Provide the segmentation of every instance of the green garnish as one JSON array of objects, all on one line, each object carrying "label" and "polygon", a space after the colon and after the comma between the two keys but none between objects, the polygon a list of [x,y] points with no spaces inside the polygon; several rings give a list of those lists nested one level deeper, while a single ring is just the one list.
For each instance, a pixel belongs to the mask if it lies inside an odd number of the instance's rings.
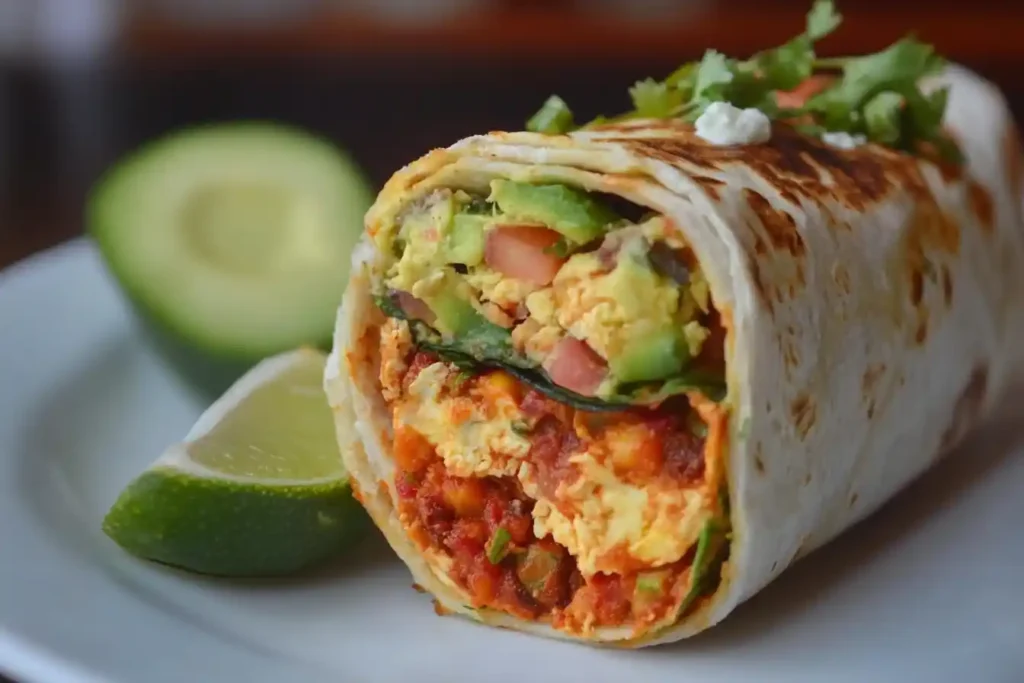
[{"label": "green garnish", "polygon": [[537,544],[533,544],[518,558],[516,574],[522,584],[533,593],[542,590],[553,573],[558,570],[560,559],[559,555],[544,548]]},{"label": "green garnish", "polygon": [[[804,31],[779,47],[766,49],[743,61],[709,49],[700,61],[683,64],[661,82],[648,78],[637,82],[630,90],[634,110],[614,117],[599,117],[581,128],[611,121],[638,118],[676,118],[693,123],[713,102],[728,102],[740,108],[755,107],[774,120],[800,120],[797,128],[809,136],[838,131],[861,136],[872,142],[913,153],[930,144],[946,160],[957,162],[963,160],[958,149],[941,127],[948,94],[946,87],[925,95],[918,81],[943,69],[946,61],[934,52],[933,47],[908,36],[878,53],[852,57],[818,58],[814,44],[837,29],[842,20],[832,0],[815,0],[808,14]],[[561,98],[551,97],[527,125],[531,131],[564,133],[574,129],[572,111]],[[835,75],[834,81],[797,108],[780,108],[776,93],[793,90],[814,75]],[[548,121],[547,128],[538,125],[538,121]]]},{"label": "green garnish", "polygon": [[461,386],[474,377],[476,373],[468,369],[461,369],[452,380],[452,388],[459,389]]},{"label": "green garnish", "polygon": [[567,132],[575,127],[573,114],[566,103],[556,95],[551,95],[541,108],[526,124],[527,130],[535,132],[550,134],[558,134]]},{"label": "green garnish", "polygon": [[664,588],[664,583],[667,573],[664,571],[655,571],[653,572],[646,572],[638,575],[636,581],[636,590],[642,592],[650,594],[659,594],[663,592]]},{"label": "green garnish", "polygon": [[687,417],[687,425],[690,433],[700,439],[706,439],[708,435],[708,426],[699,415],[699,414],[692,410]]},{"label": "green garnish", "polygon": [[691,578],[690,589],[680,605],[678,613],[683,614],[702,596],[714,585],[713,581],[718,578],[718,573],[725,558],[725,552],[727,545],[728,520],[714,517],[707,521],[702,529],[698,540],[696,553],[691,568]]},{"label": "green garnish", "polygon": [[738,430],[737,435],[740,440],[745,440],[749,436],[750,428],[750,418],[746,416],[740,425]]},{"label": "green garnish", "polygon": [[525,420],[512,420],[510,427],[512,432],[520,436],[528,436],[532,431],[530,423]]},{"label": "green garnish", "polygon": [[498,564],[504,559],[508,552],[508,545],[511,539],[509,532],[503,527],[499,527],[495,532],[487,548],[487,558],[491,564]]},{"label": "green garnish", "polygon": [[712,401],[721,401],[726,395],[726,385],[724,379],[698,370],[685,370],[680,374],[661,381],[626,384],[617,387],[613,397],[634,404],[658,404],[673,396],[695,390],[699,391]]},{"label": "green garnish", "polygon": [[375,295],[374,300],[377,307],[388,317],[403,320],[407,318],[405,312],[393,297],[386,295]]}]

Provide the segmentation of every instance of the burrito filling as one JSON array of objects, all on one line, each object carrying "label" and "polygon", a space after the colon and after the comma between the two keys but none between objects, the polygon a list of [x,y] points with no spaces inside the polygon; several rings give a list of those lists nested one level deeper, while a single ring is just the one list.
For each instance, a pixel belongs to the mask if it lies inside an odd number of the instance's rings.
[{"label": "burrito filling", "polygon": [[390,256],[374,296],[386,318],[379,340],[381,394],[390,408],[394,427],[395,488],[401,521],[441,578],[462,588],[476,608],[494,609],[580,634],[599,626],[628,627],[639,634],[672,623],[715,591],[728,549],[728,510],[722,453],[727,417],[724,406],[724,329],[694,255],[669,219],[561,184],[535,185],[494,179],[486,198],[460,190],[437,190],[425,196],[374,235],[377,247]]}]

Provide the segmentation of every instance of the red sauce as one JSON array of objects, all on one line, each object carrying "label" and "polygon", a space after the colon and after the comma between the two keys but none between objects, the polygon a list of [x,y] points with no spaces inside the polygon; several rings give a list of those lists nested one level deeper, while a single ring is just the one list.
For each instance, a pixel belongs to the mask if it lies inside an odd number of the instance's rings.
[{"label": "red sauce", "polygon": [[[423,436],[406,426],[398,426],[394,435],[394,453],[400,512],[410,534],[422,546],[445,551],[452,559],[451,577],[466,591],[474,606],[496,609],[525,619],[549,618],[556,627],[579,631],[595,626],[649,623],[662,617],[675,601],[675,585],[684,580],[692,555],[664,569],[665,590],[652,598],[637,590],[636,574],[598,574],[585,581],[568,551],[549,538],[536,539],[533,532],[532,500],[526,497],[515,477],[458,477],[448,474],[441,459]],[[531,446],[527,459],[536,469],[538,487],[550,498],[560,483],[577,478],[578,470],[568,458],[582,446],[576,427],[582,424],[589,438],[598,436],[601,430],[622,421],[644,425],[650,433],[628,463],[634,477],[645,479],[664,476],[687,482],[699,481],[704,475],[703,438],[691,433],[688,405],[680,399],[655,412],[579,413],[532,390],[523,390],[519,401],[522,412],[532,421]],[[433,354],[418,352],[411,358],[408,371],[402,382],[405,389],[424,368],[439,360]]]},{"label": "red sauce", "polygon": [[[531,514],[533,503],[524,495],[515,479],[490,477],[466,478],[448,475],[441,460],[436,457],[419,471],[401,470],[397,476],[401,511],[415,520],[422,534],[418,534],[423,544],[447,550],[453,559],[452,578],[468,591],[476,606],[499,609],[524,618],[535,618],[546,611],[567,605],[572,596],[570,581],[576,566],[565,549],[546,539],[540,541],[533,535]],[[499,528],[506,537],[504,548],[499,554],[491,546],[499,536]],[[538,571],[538,562],[527,562],[541,556],[545,561]]]}]

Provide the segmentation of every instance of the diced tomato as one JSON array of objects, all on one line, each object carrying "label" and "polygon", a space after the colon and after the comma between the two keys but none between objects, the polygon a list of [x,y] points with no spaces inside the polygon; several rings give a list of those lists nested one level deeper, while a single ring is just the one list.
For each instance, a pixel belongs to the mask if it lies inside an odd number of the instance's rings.
[{"label": "diced tomato", "polygon": [[471,568],[466,578],[467,586],[476,604],[481,605],[486,605],[492,602],[496,596],[501,582],[501,572],[498,568],[492,569],[481,563],[477,562]]},{"label": "diced tomato", "polygon": [[442,500],[429,495],[424,495],[422,490],[416,499],[416,504],[418,516],[425,530],[437,545],[442,545],[451,531],[454,521],[454,516],[451,510],[444,505]]},{"label": "diced tomato", "polygon": [[560,234],[545,227],[529,225],[501,225],[491,229],[488,234],[485,246],[485,262],[499,272],[511,277],[527,281],[542,286],[550,284],[565,260],[549,252],[550,248],[560,240]]},{"label": "diced tomato", "polygon": [[617,471],[631,475],[642,481],[655,477],[662,470],[663,458],[662,436],[648,426],[630,429],[629,434],[634,435],[640,439],[632,448],[617,448],[613,454],[613,463]]},{"label": "diced tomato", "polygon": [[479,479],[464,477],[449,477],[444,481],[442,489],[445,500],[459,517],[479,517],[484,510],[485,502],[484,496],[485,492],[483,483]]},{"label": "diced tomato", "polygon": [[684,417],[677,415],[663,415],[648,422],[652,430],[658,435],[663,463],[662,471],[669,476],[684,482],[697,482],[704,478],[704,440],[692,432]]},{"label": "diced tomato", "polygon": [[553,497],[560,483],[575,479],[578,474],[577,468],[570,460],[570,455],[579,448],[580,442],[571,425],[565,425],[554,418],[543,418],[536,427],[531,437],[531,449],[527,458],[537,469],[537,484],[542,494],[548,497]]},{"label": "diced tomato", "polygon": [[620,576],[598,573],[591,578],[589,588],[594,591],[595,601],[595,613],[598,623],[605,624],[616,624],[620,623],[630,616],[632,611],[631,595]]},{"label": "diced tomato", "polygon": [[470,555],[476,555],[482,553],[490,534],[486,522],[478,519],[474,520],[459,519],[455,524],[451,532],[445,540],[445,544],[454,552]]},{"label": "diced tomato", "polygon": [[829,76],[820,75],[816,76],[812,76],[791,91],[778,91],[776,94],[776,99],[780,107],[787,108],[798,108],[803,106],[807,100],[822,90],[830,84],[833,78]]},{"label": "diced tomato", "polygon": [[525,416],[537,418],[552,417],[567,424],[572,422],[574,412],[571,407],[553,400],[533,389],[528,389],[520,403],[520,409]]},{"label": "diced tomato", "polygon": [[407,392],[410,385],[426,367],[438,362],[438,358],[432,354],[420,351],[415,354],[408,370],[402,380],[404,388]]},{"label": "diced tomato", "polygon": [[415,498],[418,489],[417,482],[411,473],[398,473],[396,476],[396,489],[399,496],[404,499],[408,499]]},{"label": "diced tomato", "polygon": [[423,321],[428,324],[432,324],[436,317],[434,313],[425,302],[409,293],[402,291],[396,291],[395,296],[399,307],[411,318]]},{"label": "diced tomato", "polygon": [[532,519],[529,515],[510,515],[505,523],[505,527],[508,531],[512,541],[518,545],[524,545],[529,541],[532,536],[532,528],[533,524]]},{"label": "diced tomato", "polygon": [[399,468],[406,472],[418,472],[426,468],[435,458],[435,452],[433,447],[422,434],[404,424],[400,424],[395,431],[393,451],[395,461]]},{"label": "diced tomato", "polygon": [[544,368],[554,383],[586,396],[592,396],[595,392],[607,373],[607,363],[583,341],[567,336],[558,343],[544,364]]}]

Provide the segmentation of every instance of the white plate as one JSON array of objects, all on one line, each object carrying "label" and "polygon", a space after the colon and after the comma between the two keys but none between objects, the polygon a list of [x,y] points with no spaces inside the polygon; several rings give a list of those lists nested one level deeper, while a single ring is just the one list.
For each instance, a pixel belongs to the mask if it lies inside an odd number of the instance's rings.
[{"label": "white plate", "polygon": [[169,443],[183,436],[204,407],[142,342],[123,303],[89,244],[77,241],[0,273],[0,668],[22,681],[110,681],[114,683],[388,681],[568,682],[685,681],[1024,681],[1024,430],[1017,428],[1024,406],[1022,400],[957,453],[866,522],[800,564],[710,632],[681,644],[639,651],[606,651],[487,628],[433,614],[429,597],[413,592],[407,572],[375,535],[357,560],[342,562],[314,578],[284,582],[233,582],[202,579],[136,560],[122,553],[99,529],[101,518],[121,487]]}]

